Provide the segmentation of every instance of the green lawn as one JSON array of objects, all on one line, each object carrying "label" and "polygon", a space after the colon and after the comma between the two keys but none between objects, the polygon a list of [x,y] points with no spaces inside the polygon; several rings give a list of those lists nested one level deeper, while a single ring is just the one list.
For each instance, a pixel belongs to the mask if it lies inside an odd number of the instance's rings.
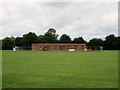
[{"label": "green lawn", "polygon": [[58,51],[54,52],[48,51],[15,51],[17,52],[11,51],[3,51],[2,55],[3,74],[3,80],[2,85],[3,83],[3,88],[51,88],[117,88],[118,86],[118,51],[93,51],[83,52],[85,51],[77,52],[62,52]]},{"label": "green lawn", "polygon": [[0,89],[2,89],[2,51],[0,49]]}]

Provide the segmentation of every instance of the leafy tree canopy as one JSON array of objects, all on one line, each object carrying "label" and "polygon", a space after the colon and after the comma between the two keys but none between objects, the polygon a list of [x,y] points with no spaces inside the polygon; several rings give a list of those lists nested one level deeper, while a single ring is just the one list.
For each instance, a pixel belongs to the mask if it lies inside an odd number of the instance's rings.
[{"label": "leafy tree canopy", "polygon": [[71,39],[70,36],[66,35],[68,34],[63,34],[60,38],[60,43],[71,43]]}]

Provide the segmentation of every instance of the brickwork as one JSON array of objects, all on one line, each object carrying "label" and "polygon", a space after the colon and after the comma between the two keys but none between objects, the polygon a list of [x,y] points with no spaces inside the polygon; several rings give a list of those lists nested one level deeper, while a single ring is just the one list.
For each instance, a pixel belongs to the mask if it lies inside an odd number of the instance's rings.
[{"label": "brickwork", "polygon": [[75,49],[76,51],[83,50],[86,48],[86,44],[43,44],[37,43],[35,44],[36,43],[32,44],[32,50],[36,50],[45,51],[66,51],[70,49]]}]

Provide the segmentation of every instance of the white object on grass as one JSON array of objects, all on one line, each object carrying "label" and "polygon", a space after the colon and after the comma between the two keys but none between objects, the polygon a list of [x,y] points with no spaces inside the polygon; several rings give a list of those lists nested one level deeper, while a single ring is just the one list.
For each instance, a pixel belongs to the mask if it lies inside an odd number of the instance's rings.
[{"label": "white object on grass", "polygon": [[68,49],[68,51],[72,51],[72,52],[76,50],[74,49]]},{"label": "white object on grass", "polygon": [[84,51],[87,51],[87,48],[85,48]]},{"label": "white object on grass", "polygon": [[13,51],[16,51],[16,47],[13,47]]}]

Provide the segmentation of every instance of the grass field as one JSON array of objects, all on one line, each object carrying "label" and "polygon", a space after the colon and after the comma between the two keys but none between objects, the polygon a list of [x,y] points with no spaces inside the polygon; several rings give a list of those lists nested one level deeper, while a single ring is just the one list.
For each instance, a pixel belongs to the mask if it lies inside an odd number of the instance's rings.
[{"label": "grass field", "polygon": [[0,89],[2,89],[2,51],[0,49]]},{"label": "grass field", "polygon": [[85,51],[77,52],[58,52],[42,51],[44,52],[36,51],[15,51],[17,52],[9,51],[3,51],[2,55],[3,71],[3,80],[2,85],[3,83],[3,88],[51,88],[117,88],[118,86],[118,51],[99,51],[83,52]]}]

